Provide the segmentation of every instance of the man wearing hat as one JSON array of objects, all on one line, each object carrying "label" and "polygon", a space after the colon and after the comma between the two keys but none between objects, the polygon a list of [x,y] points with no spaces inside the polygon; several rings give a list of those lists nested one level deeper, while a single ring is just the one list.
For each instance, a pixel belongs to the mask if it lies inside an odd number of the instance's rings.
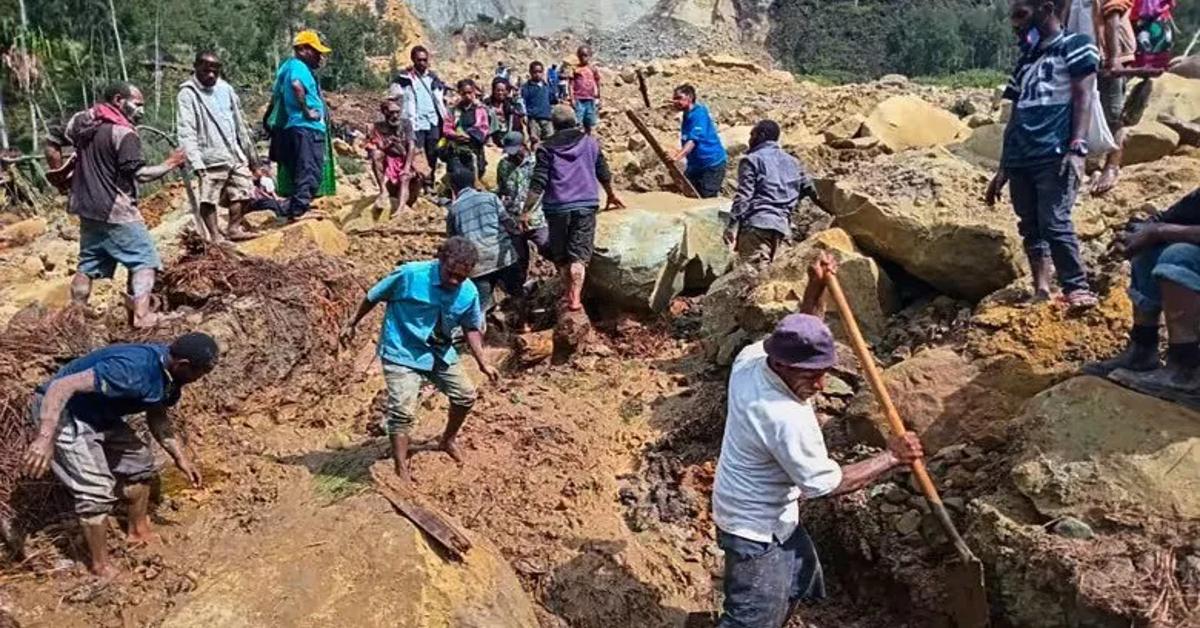
[{"label": "man wearing hat", "polygon": [[815,601],[825,597],[822,571],[812,540],[800,522],[798,501],[843,494],[864,488],[893,469],[924,455],[919,440],[912,434],[890,440],[887,451],[843,468],[829,457],[811,399],[823,389],[825,373],[838,362],[831,332],[820,317],[826,278],[837,269],[833,259],[824,254],[808,269],[809,280],[799,313],[786,316],[766,340],[746,347],[736,358],[730,375],[726,425],[714,484],[713,511],[719,545],[725,553],[724,584],[724,607],[718,628],[779,628],[785,624],[800,601]]},{"label": "man wearing hat", "polygon": [[316,31],[306,30],[298,33],[293,40],[294,57],[284,62],[277,71],[273,91],[271,110],[267,115],[267,125],[272,132],[270,158],[280,165],[280,186],[285,188],[284,179],[290,181],[290,196],[285,200],[266,198],[257,200],[251,205],[255,209],[270,209],[280,217],[295,219],[307,213],[322,183],[327,150],[326,106],[313,71],[321,66],[323,57],[333,51],[320,40]]},{"label": "man wearing hat", "polygon": [[521,133],[509,132],[503,140],[504,159],[499,163],[497,173],[498,186],[497,193],[509,215],[517,226],[517,233],[513,237],[517,250],[517,274],[523,286],[527,278],[531,259],[530,244],[534,245],[543,257],[549,258],[549,233],[541,204],[537,200],[527,208],[526,203],[536,161],[525,145],[524,137]]}]

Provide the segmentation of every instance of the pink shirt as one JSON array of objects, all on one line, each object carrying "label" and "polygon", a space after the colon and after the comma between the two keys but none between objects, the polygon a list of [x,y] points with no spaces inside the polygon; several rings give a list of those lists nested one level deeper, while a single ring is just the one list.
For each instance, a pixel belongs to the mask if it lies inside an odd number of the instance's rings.
[{"label": "pink shirt", "polygon": [[571,81],[574,98],[578,100],[593,100],[598,97],[600,82],[600,75],[593,66],[581,66],[575,69]]}]

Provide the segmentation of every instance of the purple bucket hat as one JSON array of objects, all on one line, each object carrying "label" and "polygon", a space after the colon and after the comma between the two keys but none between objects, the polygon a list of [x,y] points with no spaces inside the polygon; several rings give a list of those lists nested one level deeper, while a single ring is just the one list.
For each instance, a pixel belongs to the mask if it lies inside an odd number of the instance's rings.
[{"label": "purple bucket hat", "polygon": [[764,349],[769,357],[788,367],[813,370],[823,370],[831,368],[837,364],[837,353],[832,333],[822,319],[808,314],[791,314],[784,318],[764,343]]}]

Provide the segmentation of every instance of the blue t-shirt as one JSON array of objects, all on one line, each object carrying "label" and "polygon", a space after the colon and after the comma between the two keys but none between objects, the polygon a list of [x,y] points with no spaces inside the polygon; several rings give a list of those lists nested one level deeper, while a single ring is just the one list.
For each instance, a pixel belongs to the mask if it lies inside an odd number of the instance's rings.
[{"label": "blue t-shirt", "polygon": [[727,162],[727,154],[706,105],[695,104],[690,111],[684,112],[681,125],[681,144],[685,144],[689,141],[695,141],[695,147],[687,156],[687,172],[695,172],[712,168],[719,166]]},{"label": "blue t-shirt", "polygon": [[[323,133],[325,129],[325,108],[318,84],[310,68],[300,59],[293,57],[281,64],[276,76],[274,88],[276,95],[282,99],[287,115],[286,128],[300,127],[312,129]],[[315,121],[307,119],[291,87],[292,81],[299,80],[306,92],[305,100],[308,108],[320,114],[320,119]]]},{"label": "blue t-shirt", "polygon": [[1020,167],[1040,165],[1061,159],[1066,153],[1071,139],[1073,111],[1071,89],[1071,81],[1096,73],[1099,62],[1099,51],[1087,35],[1063,32],[1041,46],[1027,51],[1021,58],[1005,91],[1005,97],[1014,101],[1011,117],[1005,130],[1001,163],[1003,167]]},{"label": "blue t-shirt", "polygon": [[557,103],[557,98],[550,83],[529,81],[524,84],[521,90],[521,94],[527,115],[531,118],[537,120],[550,120],[552,105]]},{"label": "blue t-shirt", "polygon": [[448,365],[457,362],[458,357],[451,340],[455,328],[461,327],[467,330],[480,330],[484,321],[476,286],[468,279],[455,289],[444,289],[440,278],[440,261],[424,261],[404,264],[385,277],[369,290],[367,297],[372,302],[386,302],[386,310],[378,345],[378,354],[384,361],[420,370],[433,370],[436,360]]},{"label": "blue t-shirt", "polygon": [[67,403],[67,411],[76,418],[100,430],[108,429],[123,421],[125,417],[138,414],[156,406],[173,406],[179,401],[182,388],[173,381],[166,369],[169,347],[159,344],[116,344],[92,352],[68,363],[48,382],[38,387],[37,392],[44,394],[52,381],[92,369],[94,373],[94,392],[76,394]]}]

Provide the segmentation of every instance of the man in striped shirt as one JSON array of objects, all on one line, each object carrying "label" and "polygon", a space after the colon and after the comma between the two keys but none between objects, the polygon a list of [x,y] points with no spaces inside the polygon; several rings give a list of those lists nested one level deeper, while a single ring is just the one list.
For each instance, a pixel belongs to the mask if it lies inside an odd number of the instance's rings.
[{"label": "man in striped shirt", "polygon": [[985,197],[990,206],[997,200],[1005,184],[1009,184],[1014,209],[1034,279],[1034,300],[1049,299],[1051,262],[1068,304],[1073,309],[1093,308],[1098,301],[1090,289],[1071,217],[1088,152],[1087,138],[1091,116],[1091,93],[1095,88],[1100,53],[1088,35],[1065,32],[1060,19],[1068,0],[1012,0],[1010,18],[1024,51],[1004,95],[1015,103],[1005,131],[1000,169],[990,183]]}]

